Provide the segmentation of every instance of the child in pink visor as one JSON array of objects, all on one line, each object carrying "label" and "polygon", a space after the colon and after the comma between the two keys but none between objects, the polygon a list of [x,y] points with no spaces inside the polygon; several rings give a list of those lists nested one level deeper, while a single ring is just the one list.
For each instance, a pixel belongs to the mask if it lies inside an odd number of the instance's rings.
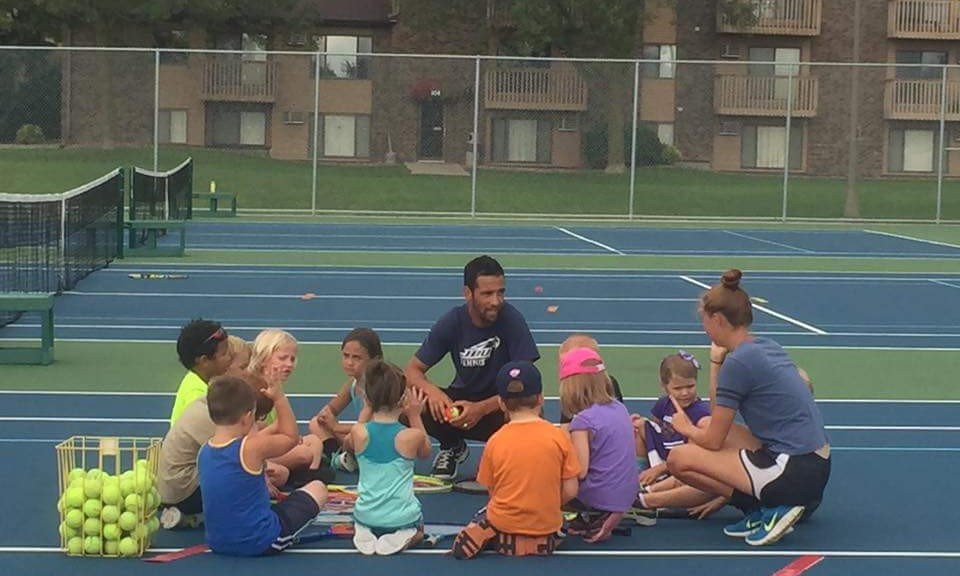
[{"label": "child in pink visor", "polygon": [[577,498],[566,505],[571,510],[579,512],[578,518],[570,523],[569,533],[582,535],[587,542],[597,542],[609,538],[627,510],[631,508],[638,489],[635,454],[634,429],[630,416],[625,406],[614,398],[613,388],[601,355],[589,348],[576,348],[561,356],[559,370],[560,403],[563,414],[572,418],[569,431],[574,449],[581,464],[580,487]]}]

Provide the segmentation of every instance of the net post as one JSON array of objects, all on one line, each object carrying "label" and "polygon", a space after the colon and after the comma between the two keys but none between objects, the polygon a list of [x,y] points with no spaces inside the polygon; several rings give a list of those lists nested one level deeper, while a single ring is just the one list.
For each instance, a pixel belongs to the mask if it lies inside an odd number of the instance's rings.
[{"label": "net post", "polygon": [[936,200],[936,210],[935,221],[937,224],[941,223],[942,211],[942,202],[943,180],[944,172],[943,165],[948,159],[945,149],[945,113],[947,105],[947,91],[948,87],[947,78],[947,67],[945,64],[942,69],[939,122],[939,144],[937,152],[937,177]]},{"label": "net post", "polygon": [[[123,204],[124,198],[125,176],[124,170],[120,167],[119,171],[117,201],[117,214],[115,223],[117,238],[117,257],[122,259],[124,256],[123,227],[124,223],[123,218]],[[131,203],[130,207],[131,215],[131,219],[133,219],[132,180],[131,176]],[[133,235],[131,232],[131,243],[133,240]],[[131,174],[133,169],[131,167]]]},{"label": "net post", "polygon": [[59,232],[60,236],[58,246],[58,265],[60,276],[58,282],[57,291],[60,292],[66,284],[66,280],[67,276],[66,271],[66,210],[67,198],[63,197],[60,201],[60,228]]},{"label": "net post", "polygon": [[786,223],[788,211],[788,195],[791,141],[791,128],[794,82],[794,70],[789,68],[787,76],[787,87],[786,112],[784,138],[785,142],[782,190],[782,208],[781,221]]},{"label": "net post", "polygon": [[186,219],[192,220],[193,196],[194,170],[194,164],[191,156],[188,158],[189,164],[189,169],[187,175],[187,181],[186,208],[187,212]]}]

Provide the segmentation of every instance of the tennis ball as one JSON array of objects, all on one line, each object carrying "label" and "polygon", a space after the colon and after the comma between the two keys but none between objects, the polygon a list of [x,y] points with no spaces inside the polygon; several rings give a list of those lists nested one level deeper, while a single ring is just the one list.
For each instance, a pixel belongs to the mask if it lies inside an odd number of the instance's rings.
[{"label": "tennis ball", "polygon": [[129,478],[120,478],[120,495],[125,498],[136,491],[137,487],[136,481],[131,477]]},{"label": "tennis ball", "polygon": [[101,511],[100,516],[104,523],[115,523],[119,520],[120,513],[119,509],[113,505],[107,505],[103,506]]},{"label": "tennis ball", "polygon": [[65,494],[58,499],[57,504],[57,509],[59,513],[63,514],[66,509],[65,500]]},{"label": "tennis ball", "polygon": [[121,499],[121,490],[119,485],[108,484],[103,487],[101,494],[101,498],[104,504],[115,505],[119,503]]},{"label": "tennis ball", "polygon": [[108,541],[119,541],[122,533],[118,525],[114,523],[109,523],[104,525],[102,530],[104,539]]},{"label": "tennis ball", "polygon": [[84,480],[84,478],[80,477],[82,478],[74,478],[76,479],[70,481],[68,485],[68,489],[69,488],[79,487],[82,491]]},{"label": "tennis ball", "polygon": [[68,509],[77,509],[82,507],[85,501],[84,490],[80,487],[72,487],[74,488],[69,488],[65,494],[64,501],[65,504]]},{"label": "tennis ball", "polygon": [[152,516],[147,522],[148,530],[151,535],[159,531],[160,525],[160,520],[156,516]]},{"label": "tennis ball", "polygon": [[138,469],[135,478],[135,489],[138,494],[146,494],[152,487],[152,481],[149,475],[145,469]]},{"label": "tennis ball", "polygon": [[94,555],[100,554],[102,546],[101,539],[97,536],[89,536],[84,539],[84,553]]},{"label": "tennis ball", "polygon": [[102,502],[98,499],[88,499],[84,504],[82,509],[85,515],[90,518],[99,518],[102,508]]},{"label": "tennis ball", "polygon": [[136,461],[135,468],[137,470],[141,470],[141,469],[145,470],[145,471],[149,469],[148,461],[145,459],[140,459]]},{"label": "tennis ball", "polygon": [[71,528],[75,529],[79,529],[84,523],[84,515],[82,511],[78,509],[72,509],[66,514],[64,522]]},{"label": "tennis ball", "polygon": [[84,495],[88,498],[99,498],[102,490],[102,481],[98,478],[91,478],[89,474],[84,481],[83,488]]},{"label": "tennis ball", "polygon": [[448,422],[455,419],[459,417],[461,413],[459,407],[455,406],[451,406],[445,411],[445,416]]},{"label": "tennis ball", "polygon": [[131,537],[126,537],[119,541],[118,549],[122,556],[136,556],[139,552],[139,544],[137,540]]},{"label": "tennis ball", "polygon": [[103,551],[105,555],[113,556],[117,556],[119,553],[119,542],[115,540],[108,540],[103,542]]},{"label": "tennis ball", "polygon": [[136,512],[140,509],[143,503],[139,495],[135,493],[130,493],[124,500],[124,509],[130,511]]},{"label": "tennis ball", "polygon": [[130,536],[135,538],[138,540],[145,540],[149,538],[150,534],[149,528],[147,524],[139,524],[130,534]]},{"label": "tennis ball", "polygon": [[150,511],[155,509],[157,503],[154,496],[153,491],[149,492],[148,491],[144,497],[145,510]]},{"label": "tennis ball", "polygon": [[122,530],[126,531],[130,531],[134,530],[137,524],[138,517],[134,512],[130,511],[126,511],[121,514],[118,520],[118,525]]},{"label": "tennis ball", "polygon": [[81,468],[73,468],[68,474],[68,483],[71,483],[76,480],[83,480],[86,474],[86,472]]},{"label": "tennis ball", "polygon": [[60,535],[66,540],[68,540],[74,537],[80,535],[76,528],[72,527],[65,521],[60,523],[59,528]]},{"label": "tennis ball", "polygon": [[86,479],[94,479],[102,481],[104,474],[102,470],[97,468],[94,468],[86,472]]},{"label": "tennis ball", "polygon": [[99,518],[87,518],[83,523],[83,533],[88,536],[99,536],[101,531],[101,522]]},{"label": "tennis ball", "polygon": [[67,545],[67,553],[70,555],[82,555],[84,546],[84,539],[79,536],[76,536],[69,539]]}]

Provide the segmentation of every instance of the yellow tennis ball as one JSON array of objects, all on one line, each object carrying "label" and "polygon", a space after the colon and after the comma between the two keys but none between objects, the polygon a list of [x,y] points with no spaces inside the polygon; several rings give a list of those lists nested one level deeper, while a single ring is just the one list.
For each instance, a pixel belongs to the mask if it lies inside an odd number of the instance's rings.
[{"label": "yellow tennis ball", "polygon": [[102,542],[99,536],[89,536],[84,539],[84,553],[94,555],[100,554],[102,547]]},{"label": "yellow tennis ball", "polygon": [[99,518],[87,518],[83,523],[83,531],[84,535],[89,536],[99,536],[101,531],[101,522]]},{"label": "yellow tennis ball", "polygon": [[108,540],[103,542],[103,551],[105,555],[113,556],[117,556],[119,553],[119,541],[115,540]]},{"label": "yellow tennis ball", "polygon": [[84,481],[83,488],[84,495],[88,498],[99,498],[102,490],[102,481],[97,477],[93,478],[88,474]]},{"label": "yellow tennis ball", "polygon": [[131,537],[126,537],[120,540],[118,548],[121,555],[124,556],[136,556],[139,552],[139,544],[137,540]]},{"label": "yellow tennis ball", "polygon": [[109,524],[115,523],[119,520],[120,513],[119,509],[113,505],[107,505],[102,507],[100,514],[100,516],[103,522]]},{"label": "yellow tennis ball", "polygon": [[130,511],[134,512],[139,511],[143,503],[139,495],[135,493],[130,493],[124,500],[124,509]]},{"label": "yellow tennis ball", "polygon": [[76,536],[69,539],[67,545],[67,553],[70,555],[82,555],[84,546],[84,540],[81,536]]},{"label": "yellow tennis ball", "polygon": [[71,483],[76,480],[81,480],[85,478],[86,472],[81,468],[73,468],[68,474],[68,483]]},{"label": "yellow tennis ball", "polygon": [[118,520],[118,524],[121,529],[128,532],[133,530],[136,528],[138,519],[136,514],[131,511],[124,511],[120,516]]},{"label": "yellow tennis ball", "polygon": [[74,488],[69,488],[65,494],[64,500],[65,506],[69,509],[78,509],[82,507],[85,500],[84,491],[82,487],[72,487]]},{"label": "yellow tennis ball", "polygon": [[95,518],[99,517],[102,509],[102,504],[100,500],[91,498],[85,501],[82,509],[85,515],[89,518]]},{"label": "yellow tennis ball", "polygon": [[79,529],[84,523],[84,516],[83,512],[79,509],[72,509],[67,512],[64,522],[70,527],[74,529]]},{"label": "yellow tennis ball", "polygon": [[101,498],[104,504],[115,505],[119,503],[121,499],[121,490],[119,484],[108,484],[103,487],[101,494]]},{"label": "yellow tennis ball", "polygon": [[159,531],[160,525],[160,521],[156,516],[152,516],[147,523],[148,530],[151,535]]},{"label": "yellow tennis ball", "polygon": [[59,527],[59,531],[62,537],[67,540],[79,535],[79,533],[75,527],[71,527],[66,521],[60,523]]},{"label": "yellow tennis ball", "polygon": [[104,524],[102,532],[104,539],[108,541],[119,541],[122,533],[118,525],[114,523]]},{"label": "yellow tennis ball", "polygon": [[121,494],[124,498],[130,494],[134,493],[136,488],[135,479],[132,475],[128,477],[122,477],[119,482],[119,487]]}]

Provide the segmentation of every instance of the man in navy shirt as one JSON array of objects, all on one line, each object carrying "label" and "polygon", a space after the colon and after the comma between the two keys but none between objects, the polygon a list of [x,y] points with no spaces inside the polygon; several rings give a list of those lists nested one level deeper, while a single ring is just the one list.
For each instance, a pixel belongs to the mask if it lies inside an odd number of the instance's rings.
[{"label": "man in navy shirt", "polygon": [[[442,479],[456,479],[458,466],[470,455],[465,439],[485,441],[505,423],[505,417],[499,406],[495,380],[500,367],[512,361],[537,361],[539,352],[522,314],[505,300],[505,280],[503,267],[490,256],[479,256],[465,265],[463,293],[466,304],[451,309],[437,320],[419,349],[406,366],[405,373],[409,384],[423,391],[428,401],[423,422],[429,435],[440,442],[440,450],[434,461],[432,475]],[[449,353],[457,373],[448,388],[440,388],[427,378],[426,372]]]}]

